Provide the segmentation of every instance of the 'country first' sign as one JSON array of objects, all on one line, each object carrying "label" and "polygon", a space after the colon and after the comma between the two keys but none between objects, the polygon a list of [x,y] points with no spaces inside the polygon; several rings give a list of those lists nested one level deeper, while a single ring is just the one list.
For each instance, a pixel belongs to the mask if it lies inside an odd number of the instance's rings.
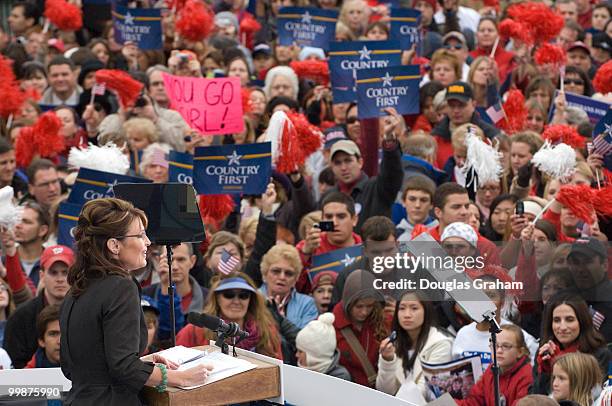
[{"label": "'country first' sign", "polygon": [[364,41],[342,42],[333,42],[330,44],[329,61],[329,67],[334,98],[335,103],[349,102],[356,101],[355,81],[357,77],[357,72],[362,70],[386,68],[393,66],[399,66],[401,63],[401,52],[399,41]]},{"label": "'country first' sign", "polygon": [[158,50],[163,48],[161,21],[161,13],[160,9],[147,9],[129,8],[117,4],[112,12],[115,41],[121,44],[128,42],[134,42],[140,50]]},{"label": "'country first' sign", "polygon": [[301,47],[306,46],[317,47],[328,51],[330,42],[335,39],[335,29],[338,18],[338,12],[334,10],[326,10],[309,7],[285,7],[280,9],[278,17],[278,27],[280,44],[284,46],[290,46],[296,44]]},{"label": "'country first' sign", "polygon": [[379,117],[385,114],[384,109],[394,107],[400,115],[419,113],[419,85],[421,78],[418,65],[411,65],[407,66],[399,66],[382,69],[374,69],[357,72],[357,89],[359,109],[358,113],[360,119]]}]

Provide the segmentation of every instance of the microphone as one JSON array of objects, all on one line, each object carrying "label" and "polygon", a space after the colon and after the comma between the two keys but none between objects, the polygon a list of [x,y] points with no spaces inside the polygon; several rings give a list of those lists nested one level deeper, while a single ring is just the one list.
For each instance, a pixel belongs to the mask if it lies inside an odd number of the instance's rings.
[{"label": "microphone", "polygon": [[236,337],[240,340],[247,338],[250,334],[248,332],[241,330],[238,324],[234,322],[227,323],[220,318],[202,313],[190,312],[187,316],[188,322],[198,327],[206,328],[212,331],[214,331],[227,337]]}]

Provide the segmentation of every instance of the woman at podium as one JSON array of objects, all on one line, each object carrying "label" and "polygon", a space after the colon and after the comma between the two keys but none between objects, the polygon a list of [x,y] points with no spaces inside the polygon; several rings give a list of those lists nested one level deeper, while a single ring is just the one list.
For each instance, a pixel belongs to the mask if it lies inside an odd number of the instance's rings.
[{"label": "woman at podium", "polygon": [[147,331],[140,303],[140,287],[130,272],[145,266],[147,249],[150,243],[145,232],[147,221],[145,214],[128,202],[112,198],[90,200],[83,207],[74,231],[76,259],[74,264],[70,269],[68,278],[71,288],[64,301],[60,318],[61,340],[61,367],[65,376],[72,381],[72,388],[64,404],[85,405],[140,405],[139,392],[144,385],[153,386],[161,392],[168,386],[190,386],[203,383],[208,376],[208,369],[200,365],[184,371],[176,371],[177,365],[154,354],[152,362],[143,362],[139,356],[145,349],[147,342]]}]

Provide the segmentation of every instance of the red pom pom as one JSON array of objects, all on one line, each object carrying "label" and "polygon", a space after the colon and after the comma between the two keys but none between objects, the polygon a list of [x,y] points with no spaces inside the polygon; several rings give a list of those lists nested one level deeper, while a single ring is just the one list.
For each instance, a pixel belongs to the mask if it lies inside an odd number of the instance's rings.
[{"label": "red pom pom", "polygon": [[561,142],[566,144],[574,148],[584,148],[586,143],[585,138],[579,135],[577,131],[573,128],[567,125],[558,124],[556,125],[552,125],[547,127],[542,134],[542,138],[545,140],[549,140],[553,145]]},{"label": "red pom pom", "polygon": [[299,143],[297,132],[290,119],[286,119],[283,124],[283,128],[279,145],[279,153],[275,168],[280,172],[285,174],[295,172],[301,164],[305,161],[306,157],[301,149],[301,145]]},{"label": "red pom pom", "polygon": [[313,153],[320,149],[322,145],[322,134],[317,127],[309,123],[306,117],[302,114],[290,112],[287,115],[294,126],[296,131],[301,151],[305,160]]},{"label": "red pom pom", "polygon": [[599,190],[594,191],[593,205],[595,209],[598,214],[604,217],[612,218],[612,204],[609,203],[612,202],[612,186],[608,185]]},{"label": "red pom pom", "polygon": [[18,166],[26,168],[35,157],[48,158],[52,158],[65,149],[64,138],[60,133],[62,125],[60,120],[54,112],[47,112],[40,116],[34,126],[22,128],[19,133],[16,144],[16,158]]},{"label": "red pom pom", "polygon": [[522,24],[513,20],[509,19],[504,19],[499,25],[499,35],[505,40],[512,39],[527,44],[533,44],[534,40],[532,36],[530,31]]},{"label": "red pom pom", "polygon": [[562,16],[552,11],[549,6],[543,3],[529,2],[512,4],[507,10],[509,17],[516,21],[520,22],[529,32],[535,43],[544,43],[556,37],[560,32],[564,25],[564,20]]},{"label": "red pom pom", "polygon": [[608,61],[603,65],[599,67],[594,78],[593,83],[594,88],[600,93],[605,94],[612,92],[612,61]]},{"label": "red pom pom", "polygon": [[298,61],[292,61],[289,66],[294,70],[298,77],[302,79],[311,79],[317,83],[326,86],[329,82],[329,67],[327,61],[317,60],[310,59],[312,60]]},{"label": "red pom pom", "polygon": [[418,65],[419,65],[420,69],[420,73],[421,75],[425,75],[426,74],[429,67],[430,60],[424,57],[419,56],[415,56],[412,60],[411,64]]},{"label": "red pom pom", "polygon": [[122,107],[130,107],[140,95],[144,85],[140,82],[134,79],[125,71],[117,70],[102,69],[95,72],[95,78],[97,83],[104,83],[108,89],[114,90],[118,94]]},{"label": "red pom pom", "polygon": [[75,5],[63,0],[46,0],[44,16],[49,19],[51,23],[52,23],[61,30],[68,31],[75,31],[80,29],[83,25],[82,18],[82,12],[80,8]]},{"label": "red pom pom", "polygon": [[521,91],[517,89],[513,89],[508,92],[506,101],[503,104],[503,108],[506,116],[498,123],[498,127],[502,128],[509,134],[513,134],[524,129],[528,113],[525,103],[524,97]]},{"label": "red pom pom", "polygon": [[224,195],[199,195],[199,209],[202,218],[211,218],[219,222],[224,220],[234,209],[234,200],[231,195],[222,194]]},{"label": "red pom pom", "polygon": [[179,14],[175,26],[179,35],[187,40],[195,42],[204,40],[210,33],[214,25],[214,19],[208,7],[202,2],[198,0],[187,0],[187,1]]},{"label": "red pom pom", "polygon": [[247,12],[244,16],[240,22],[239,30],[242,38],[244,39],[244,44],[247,48],[252,49],[253,45],[254,37],[257,32],[261,30],[261,25],[251,14]]},{"label": "red pom pom", "polygon": [[499,10],[500,4],[499,5],[499,0],[483,0],[483,3],[485,7],[490,7],[496,9],[494,10]]},{"label": "red pom pom", "polygon": [[26,95],[20,88],[19,84],[16,80],[12,67],[12,62],[11,60],[0,55],[0,82],[0,117],[8,118],[10,115],[17,116],[20,114],[22,106],[26,99]]},{"label": "red pom pom", "polygon": [[564,49],[558,46],[548,43],[543,43],[538,49],[535,54],[535,62],[539,65],[551,64],[553,65],[560,66],[566,64],[566,53]]},{"label": "red pom pom", "polygon": [[252,108],[251,107],[251,99],[250,101],[251,92],[252,91],[247,88],[241,88],[241,95],[242,99],[243,113],[246,113],[251,112]]},{"label": "red pom pom", "polygon": [[592,220],[594,194],[592,189],[586,185],[563,185],[560,189],[556,196],[556,200],[572,212],[577,217],[590,224]]}]

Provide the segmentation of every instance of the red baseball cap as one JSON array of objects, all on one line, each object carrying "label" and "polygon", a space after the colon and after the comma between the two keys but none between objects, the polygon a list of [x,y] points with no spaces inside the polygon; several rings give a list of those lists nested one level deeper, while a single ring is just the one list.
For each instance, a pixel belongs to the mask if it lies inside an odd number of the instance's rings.
[{"label": "red baseball cap", "polygon": [[50,268],[54,263],[59,261],[64,263],[70,267],[74,262],[74,255],[73,251],[69,247],[61,245],[55,245],[49,247],[44,250],[41,256],[40,261],[41,267],[46,270]]}]

